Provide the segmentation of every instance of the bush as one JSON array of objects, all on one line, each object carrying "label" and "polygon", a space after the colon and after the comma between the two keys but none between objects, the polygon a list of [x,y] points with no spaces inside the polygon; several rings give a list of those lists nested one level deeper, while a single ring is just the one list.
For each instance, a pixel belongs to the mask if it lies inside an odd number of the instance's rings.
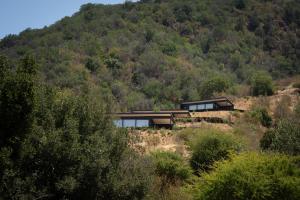
[{"label": "bush", "polygon": [[299,155],[300,153],[300,125],[296,121],[286,120],[281,120],[275,128],[271,130],[266,132],[260,142],[260,145],[263,150],[268,150],[275,151],[292,155]]},{"label": "bush", "polygon": [[223,92],[227,89],[229,88],[229,81],[223,77],[214,77],[210,79],[209,79],[202,84],[200,88],[200,91],[202,98],[210,98],[212,97],[214,93],[219,92]]},{"label": "bush", "polygon": [[249,112],[250,116],[251,117],[255,119],[255,120],[259,121],[262,126],[269,127],[272,125],[272,119],[268,113],[267,109],[266,108],[258,107],[259,108],[255,108]]},{"label": "bush", "polygon": [[192,150],[192,154],[190,162],[193,169],[203,171],[211,169],[214,162],[224,159],[227,159],[232,152],[237,152],[241,151],[243,144],[237,139],[233,135],[210,130],[205,133],[197,135],[191,143],[190,145]]},{"label": "bush", "polygon": [[166,152],[156,151],[158,152],[153,152],[151,155],[154,161],[155,165],[155,171],[158,176],[161,177],[164,186],[175,184],[186,180],[190,177],[191,173],[191,170],[187,163],[183,160],[181,156],[175,153],[170,152]]},{"label": "bush", "polygon": [[259,72],[255,74],[252,77],[251,81],[251,85],[252,95],[255,96],[263,95],[266,96],[272,95],[274,92],[272,78],[269,74],[263,72]]},{"label": "bush", "polygon": [[195,199],[208,200],[233,200],[231,199],[240,200],[248,199],[255,200],[260,200],[264,199],[273,200],[295,200],[300,198],[300,190],[299,186],[300,182],[300,169],[299,167],[300,157],[289,157],[284,155],[249,153],[242,153],[244,154],[233,156],[232,159],[217,163],[213,172],[209,174],[205,174],[202,181],[198,185],[198,192]]},{"label": "bush", "polygon": [[97,60],[89,58],[88,58],[86,62],[85,67],[91,71],[92,72],[98,71],[97,70],[100,66],[100,64]]}]

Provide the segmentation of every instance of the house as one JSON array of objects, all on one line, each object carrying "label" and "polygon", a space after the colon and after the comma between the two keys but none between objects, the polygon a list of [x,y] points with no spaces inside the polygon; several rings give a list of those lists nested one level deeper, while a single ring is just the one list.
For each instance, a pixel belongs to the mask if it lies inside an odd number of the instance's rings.
[{"label": "house", "polygon": [[137,113],[132,112],[128,113],[120,113],[114,114],[115,120],[113,121],[116,127],[125,128],[143,128],[147,127],[160,128],[167,128],[172,129],[175,122],[174,123],[174,118],[172,113],[161,113],[157,112],[147,113]]},{"label": "house", "polygon": [[149,114],[172,114],[174,118],[186,118],[191,117],[190,112],[187,110],[164,110],[156,111],[146,110],[142,111],[144,110],[140,110],[138,111],[132,111],[132,113]]},{"label": "house", "polygon": [[232,110],[234,110],[234,106],[232,102],[228,99],[225,97],[219,97],[221,98],[217,98],[208,100],[197,101],[187,102],[182,102],[180,106],[180,108],[184,110],[188,110],[191,112],[196,112],[213,111]]}]

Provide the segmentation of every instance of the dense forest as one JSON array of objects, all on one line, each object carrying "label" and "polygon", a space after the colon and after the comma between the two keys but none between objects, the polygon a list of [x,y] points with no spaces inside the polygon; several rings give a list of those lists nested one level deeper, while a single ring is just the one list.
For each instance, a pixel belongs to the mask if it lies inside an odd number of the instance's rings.
[{"label": "dense forest", "polygon": [[[41,199],[54,200],[58,199],[167,200],[267,200],[300,200],[300,122],[299,79],[292,87],[296,101],[292,103],[291,97],[286,95],[277,104],[273,116],[269,112],[269,103],[266,96],[274,94],[276,89],[275,81],[300,74],[300,43],[299,39],[300,5],[299,0],[184,0],[142,0],[134,3],[127,0],[124,4],[113,5],[85,4],[72,17],[66,17],[51,26],[36,30],[28,29],[17,35],[9,35],[0,40],[0,200],[12,199],[21,200]],[[129,129],[116,128],[112,122],[111,112],[138,109],[149,109],[174,108],[180,101],[205,99],[221,93],[238,97],[252,95],[259,102],[243,113],[231,111],[238,120],[227,130],[211,128],[190,128],[170,130],[169,134],[176,135],[177,139],[183,142],[189,153],[186,157],[177,152],[165,151],[139,152],[135,145],[139,138]]]},{"label": "dense forest", "polygon": [[143,0],[136,3],[127,1],[123,4],[117,5],[101,5],[87,4],[82,6],[80,10],[71,17],[66,17],[52,25],[38,30],[27,29],[18,35],[9,35],[2,39],[0,45],[0,53],[13,58],[18,58],[29,52],[35,55],[44,81],[50,85],[77,90],[84,85],[95,85],[100,88],[103,95],[112,97],[121,110],[160,108],[172,108],[179,102],[183,100],[196,100],[212,96],[214,92],[226,92],[230,94],[237,94],[246,90],[239,85],[250,85],[252,78],[258,74],[262,74],[268,78],[276,79],[300,73],[299,62],[299,39],[300,11],[299,0],[232,0],[228,1],[216,0],[188,0],[184,1],[174,0]]}]

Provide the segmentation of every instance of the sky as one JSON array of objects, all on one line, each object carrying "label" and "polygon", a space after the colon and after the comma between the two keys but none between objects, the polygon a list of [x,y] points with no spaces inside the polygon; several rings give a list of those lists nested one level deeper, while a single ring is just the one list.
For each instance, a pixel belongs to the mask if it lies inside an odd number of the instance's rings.
[{"label": "sky", "polygon": [[17,34],[26,29],[27,28],[42,28],[46,26],[50,25],[54,23],[65,16],[70,16],[80,9],[80,5],[88,3],[93,3],[112,4],[123,3],[125,0],[0,0],[0,39],[9,34]]}]

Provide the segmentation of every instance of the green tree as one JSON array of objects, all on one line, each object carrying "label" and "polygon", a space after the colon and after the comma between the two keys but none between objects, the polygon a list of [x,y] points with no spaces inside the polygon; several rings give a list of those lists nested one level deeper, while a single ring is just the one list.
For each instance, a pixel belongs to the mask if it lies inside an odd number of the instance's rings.
[{"label": "green tree", "polygon": [[214,93],[218,92],[222,92],[229,88],[229,81],[222,77],[217,76],[212,78],[211,78],[207,80],[203,83],[201,84],[200,89],[200,93],[203,99],[204,98],[211,98],[214,94]]},{"label": "green tree", "polygon": [[276,154],[243,153],[243,154],[234,156],[230,159],[216,164],[213,172],[204,175],[197,186],[198,191],[195,196],[195,199],[208,200],[233,200],[231,199],[240,200],[248,199],[257,200],[265,199],[274,200],[295,200],[300,198],[300,190],[299,186],[300,182],[299,157],[289,157],[284,155]]},{"label": "green tree", "polygon": [[263,150],[269,150],[288,154],[293,155],[299,155],[300,153],[300,126],[297,120],[290,120],[284,119],[280,121],[279,121],[275,128],[270,130],[266,132],[260,142],[260,145]]},{"label": "green tree", "polygon": [[195,137],[194,137],[190,145],[192,150],[192,155],[190,161],[192,168],[197,171],[204,171],[212,169],[214,162],[226,159],[230,156],[231,153],[238,152],[242,150],[242,143],[236,138],[233,135],[214,131],[208,131]]},{"label": "green tree", "polygon": [[257,107],[255,108],[249,112],[250,117],[253,118],[259,122],[262,126],[269,127],[272,125],[272,119],[268,113],[267,109],[263,107]]},{"label": "green tree", "polygon": [[32,115],[34,110],[35,104],[35,96],[34,92],[36,88],[35,86],[37,69],[34,59],[30,56],[26,56],[21,60],[16,72],[10,69],[5,58],[1,57],[0,66],[2,70],[1,75],[2,78],[0,84],[0,147],[9,144],[15,144],[17,147],[19,144],[19,140],[25,136],[30,130],[32,123],[33,117]]},{"label": "green tree", "polygon": [[256,96],[263,95],[268,96],[273,94],[273,87],[272,77],[268,74],[264,72],[257,72],[252,76],[251,83],[251,87],[252,95]]},{"label": "green tree", "polygon": [[169,152],[163,152],[157,151],[159,152],[153,152],[151,155],[154,161],[156,174],[162,178],[163,180],[164,186],[165,186],[169,184],[175,184],[179,182],[186,181],[191,175],[191,170],[188,165],[181,157],[181,156],[175,153]]}]

